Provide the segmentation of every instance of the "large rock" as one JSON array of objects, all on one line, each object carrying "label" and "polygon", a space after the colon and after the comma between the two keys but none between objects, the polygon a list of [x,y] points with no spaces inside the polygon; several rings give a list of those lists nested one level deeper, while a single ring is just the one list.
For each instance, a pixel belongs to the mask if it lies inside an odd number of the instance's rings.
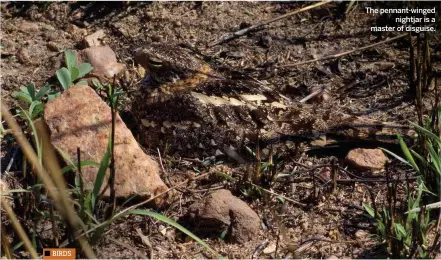
[{"label": "large rock", "polygon": [[346,158],[346,162],[356,168],[363,170],[370,170],[374,172],[378,172],[382,170],[387,162],[388,159],[382,150],[378,149],[368,149],[358,148],[350,151]]},{"label": "large rock", "polygon": [[[96,162],[100,162],[107,148],[111,125],[111,109],[89,86],[77,85],[66,90],[61,96],[46,104],[44,111],[44,118],[50,130],[52,144],[66,153],[74,162],[77,157],[77,147],[81,148],[81,160],[90,160]],[[144,197],[158,194],[168,189],[160,178],[158,165],[153,159],[142,151],[132,134],[118,115],[116,119],[115,142],[114,148],[116,176],[115,184],[116,196],[121,197],[127,197],[135,194]],[[82,167],[85,188],[92,189],[99,168],[93,166]],[[158,199],[155,204],[162,205],[162,199]],[[108,170],[103,188],[107,182],[109,174]],[[109,188],[105,194],[109,195]]]},{"label": "large rock", "polygon": [[232,195],[230,191],[222,189],[212,193],[201,202],[197,202],[190,206],[189,213],[190,220],[197,225],[196,230],[200,233],[213,235],[213,234],[218,236],[224,232],[226,232],[226,238],[233,242],[245,243],[256,238],[259,232],[260,226],[260,220],[257,214],[244,202],[238,198]]}]

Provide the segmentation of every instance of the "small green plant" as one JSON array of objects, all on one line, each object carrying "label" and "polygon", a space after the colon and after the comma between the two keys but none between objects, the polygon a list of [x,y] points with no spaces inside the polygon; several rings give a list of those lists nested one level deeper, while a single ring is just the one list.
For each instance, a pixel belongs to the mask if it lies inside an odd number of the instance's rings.
[{"label": "small green plant", "polygon": [[[418,132],[420,141],[416,149],[410,149],[404,141],[402,137],[398,135],[398,139],[404,156],[404,158],[387,150],[382,149],[397,159],[413,168],[423,179],[424,184],[426,185],[429,191],[428,194],[435,195],[431,198],[439,200],[440,195],[441,159],[441,105],[432,111],[432,116],[428,117],[423,127],[410,121],[410,123]],[[433,202],[430,199],[429,202]]]},{"label": "small green plant", "polygon": [[[65,50],[64,54],[65,58],[66,67],[62,67],[62,68],[56,71],[57,78],[64,90],[66,90],[72,86],[75,81],[83,77],[93,70],[93,67],[88,63],[84,63],[78,64],[77,57],[73,51],[69,50]],[[84,81],[81,81],[77,84],[88,84]]]},{"label": "small green plant", "polygon": [[386,243],[387,251],[388,255],[393,258],[414,258],[418,256],[421,258],[427,258],[429,245],[426,238],[428,230],[436,223],[433,219],[431,222],[429,212],[421,211],[418,213],[414,212],[420,205],[422,194],[425,186],[419,178],[419,185],[416,192],[406,191],[407,195],[407,209],[401,210],[395,208],[396,202],[396,183],[388,183],[387,199],[388,199],[387,207],[383,206],[381,210],[374,208],[367,204],[363,203],[363,207],[369,215],[377,220],[378,233],[380,242]]},{"label": "small green plant", "polygon": [[29,106],[27,112],[32,119],[36,119],[42,114],[44,105],[44,100],[46,97],[48,102],[60,95],[60,93],[52,90],[50,85],[46,85],[41,88],[37,91],[36,87],[34,83],[30,83],[25,87],[20,87],[20,92],[14,92],[13,95],[14,98],[24,101]]},{"label": "small green plant", "polygon": [[[406,191],[408,204],[407,209],[403,209],[399,211],[395,210],[396,200],[396,184],[392,183],[388,183],[388,208],[383,207],[381,212],[365,204],[363,206],[370,216],[377,219],[379,236],[383,242],[386,242],[388,254],[392,257],[397,258],[427,258],[435,246],[430,249],[426,236],[431,227],[433,227],[436,220],[430,217],[434,217],[425,209],[432,209],[441,207],[439,200],[440,194],[441,158],[441,106],[437,106],[426,120],[423,126],[410,122],[418,133],[419,141],[414,149],[410,149],[404,140],[400,135],[397,136],[404,158],[383,148],[383,150],[402,162],[413,168],[418,177],[418,189],[416,193],[410,191],[408,186]],[[436,229],[437,235],[439,237],[439,229]]]}]

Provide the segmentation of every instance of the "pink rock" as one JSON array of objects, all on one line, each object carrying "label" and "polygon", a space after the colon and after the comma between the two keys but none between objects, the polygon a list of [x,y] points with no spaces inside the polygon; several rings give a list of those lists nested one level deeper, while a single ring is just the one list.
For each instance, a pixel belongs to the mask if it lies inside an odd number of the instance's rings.
[{"label": "pink rock", "polygon": [[358,148],[350,151],[346,158],[346,162],[356,168],[363,170],[379,171],[383,169],[388,160],[388,159],[385,155],[382,150],[378,149],[366,149]]},{"label": "pink rock", "polygon": [[101,29],[89,35],[84,38],[84,41],[88,48],[89,47],[100,46],[101,44],[100,39],[103,38],[104,38],[105,34],[104,30]]},{"label": "pink rock", "polygon": [[260,229],[260,220],[257,214],[244,202],[238,198],[232,195],[230,191],[222,189],[212,193],[201,202],[197,202],[191,205],[189,209],[189,216],[193,222],[197,225],[196,230],[206,233],[214,234],[218,235],[225,231],[228,231],[227,237],[234,242],[245,243],[256,238]]},{"label": "pink rock", "polygon": [[116,56],[112,49],[108,46],[102,46],[98,47],[92,47],[85,49],[80,52],[80,60],[88,62],[94,67],[93,74],[101,76],[110,79],[112,79],[114,75],[118,74],[125,70],[126,67],[125,64],[117,62]]},{"label": "pink rock", "polygon": [[[59,148],[63,151],[74,161],[77,156],[77,147],[81,148],[81,160],[90,160],[99,163],[106,151],[111,127],[111,109],[96,93],[91,87],[83,85],[76,85],[65,91],[61,96],[46,104],[44,111],[44,118],[51,132],[51,141],[54,146]],[[116,174],[115,187],[117,197],[128,197],[136,194],[143,197],[148,197],[165,191],[167,187],[160,178],[158,165],[153,159],[142,151],[132,134],[118,115],[116,119],[115,145],[114,149]],[[83,178],[86,188],[92,189],[99,167],[91,166],[84,166],[83,171]],[[155,201],[155,205],[161,205],[164,198],[160,198]],[[106,186],[109,174],[108,170],[102,189]],[[108,188],[105,195],[109,194]]]},{"label": "pink rock", "polygon": [[19,27],[19,30],[22,32],[34,32],[39,30],[39,28],[38,24],[26,21],[22,21],[22,22]]}]

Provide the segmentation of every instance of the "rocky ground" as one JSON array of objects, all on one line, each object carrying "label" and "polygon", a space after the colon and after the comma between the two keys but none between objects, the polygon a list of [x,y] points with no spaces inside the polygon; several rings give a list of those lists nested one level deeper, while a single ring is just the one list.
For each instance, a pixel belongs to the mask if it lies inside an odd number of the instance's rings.
[{"label": "rocky ground", "polygon": [[[166,203],[157,201],[157,212],[177,221],[199,236],[221,255],[230,258],[383,258],[385,253],[375,238],[374,221],[366,216],[361,203],[371,203],[371,191],[379,204],[384,201],[386,190],[384,182],[338,182],[337,189],[332,190],[331,176],[334,170],[340,179],[372,178],[383,179],[387,170],[394,176],[413,175],[412,171],[401,163],[388,157],[374,145],[364,146],[360,144],[335,148],[309,150],[291,145],[292,153],[275,155],[276,174],[295,173],[279,182],[262,183],[263,190],[231,179],[239,180],[252,169],[253,161],[238,165],[233,160],[219,161],[214,165],[207,165],[202,158],[187,156],[175,157],[164,147],[139,149],[136,143],[137,133],[144,130],[140,118],[131,118],[131,105],[141,88],[141,81],[146,72],[134,63],[134,49],[153,43],[183,44],[197,50],[205,57],[237,71],[279,87],[284,94],[297,101],[322,88],[324,92],[311,102],[317,105],[328,104],[349,114],[402,124],[416,120],[416,113],[407,78],[409,67],[408,38],[403,38],[334,59],[297,65],[292,64],[357,49],[383,40],[397,34],[374,34],[368,28],[382,21],[379,16],[366,14],[364,7],[370,3],[358,2],[353,10],[344,16],[347,4],[331,3],[270,24],[259,30],[225,43],[207,47],[224,35],[268,19],[282,15],[308,5],[308,3],[206,2],[165,3],[161,2],[145,3],[110,2],[106,4],[81,2],[57,3],[22,3],[2,2],[1,76],[2,84],[1,102],[13,110],[21,105],[10,95],[32,81],[39,88],[48,83],[61,90],[54,73],[63,65],[63,50],[76,50],[79,58],[91,62],[95,69],[93,74],[111,81],[112,75],[121,71],[124,84],[117,122],[117,141],[127,146],[116,148],[117,185],[121,185],[121,196],[157,194],[183,181],[208,173],[207,177],[189,182],[175,190]],[[149,217],[129,216],[114,222],[94,248],[98,258],[204,258],[213,256],[197,243],[165,224]],[[107,136],[103,132],[110,123],[110,109],[93,90],[79,87],[70,89],[59,101],[48,104],[44,114],[55,144],[62,147],[74,157],[77,143],[89,147],[90,160],[99,161],[107,145]],[[15,188],[28,187],[29,178],[24,178],[20,152],[11,135],[2,138],[2,177]],[[43,220],[31,225],[24,209],[16,209],[28,229],[37,233],[38,248],[48,247],[51,242],[51,224]],[[74,134],[71,140],[62,139],[66,134],[84,128],[89,119],[107,122],[100,126],[90,128],[86,134]],[[440,69],[440,49],[433,48],[433,67]],[[4,222],[10,241],[18,242],[9,223]],[[426,110],[430,109],[433,93],[425,95]],[[433,33],[433,46],[439,46],[441,39],[439,33]],[[4,174],[10,159],[14,158],[8,174]],[[15,256],[25,257],[23,250],[18,249]],[[86,172],[86,181],[93,182],[93,177]],[[395,145],[387,147],[399,151]]]}]

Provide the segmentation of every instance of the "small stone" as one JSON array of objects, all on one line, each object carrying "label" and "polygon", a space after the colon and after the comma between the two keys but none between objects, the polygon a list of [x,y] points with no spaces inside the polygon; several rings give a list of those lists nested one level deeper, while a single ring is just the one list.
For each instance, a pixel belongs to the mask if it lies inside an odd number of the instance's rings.
[{"label": "small stone", "polygon": [[24,21],[20,24],[19,29],[19,31],[24,32],[34,32],[39,30],[39,28],[38,24],[29,22],[28,21]]},{"label": "small stone", "polygon": [[172,127],[172,124],[168,121],[163,121],[163,126],[169,129],[170,128]]},{"label": "small stone", "polygon": [[83,38],[83,37],[87,35],[87,30],[85,29],[80,28],[75,25],[71,24],[69,24],[66,29],[67,37],[71,38],[72,39],[76,42],[80,42]]},{"label": "small stone", "polygon": [[268,36],[262,36],[260,39],[260,44],[265,47],[268,48],[272,45],[272,37]]},{"label": "small stone", "polygon": [[357,230],[355,234],[355,237],[358,239],[362,239],[367,237],[368,236],[368,232],[367,232],[364,230]]},{"label": "small stone", "polygon": [[154,16],[154,12],[149,11],[147,12],[146,13],[146,19],[148,20],[152,20]]},{"label": "small stone", "polygon": [[223,189],[211,193],[211,194],[203,199],[203,201],[192,204],[187,215],[190,219],[190,221],[196,225],[196,230],[201,233],[218,236],[226,231],[226,238],[233,242],[246,243],[257,238],[260,228],[260,220],[257,214],[244,202],[238,198],[232,195],[230,191]]},{"label": "small stone", "polygon": [[60,48],[57,43],[53,42],[48,42],[47,44],[47,48],[51,51],[55,52],[59,52],[60,50]]},{"label": "small stone", "polygon": [[350,151],[346,157],[346,162],[352,166],[361,170],[370,170],[374,172],[381,171],[384,167],[388,160],[388,159],[385,155],[382,150],[378,149],[368,149],[358,148]]},{"label": "small stone", "polygon": [[16,56],[20,63],[25,64],[32,64],[32,63],[29,52],[27,48],[21,48],[17,51]]},{"label": "small stone", "polygon": [[174,24],[177,28],[178,27],[182,26],[182,25],[181,21],[177,20],[179,21],[175,21]]},{"label": "small stone", "polygon": [[340,258],[334,255],[332,255],[327,258],[325,259],[338,259]]},{"label": "small stone", "polygon": [[101,76],[110,80],[113,79],[113,76],[122,73],[126,68],[125,64],[117,62],[116,55],[113,51],[109,46],[101,46],[99,47],[92,47],[85,49],[80,52],[80,60],[84,60],[90,63],[94,67],[93,73],[97,75]]},{"label": "small stone", "polygon": [[391,69],[395,67],[395,63],[391,62],[383,61],[379,62],[375,62],[374,64],[375,68],[376,68],[381,71],[386,71]]},{"label": "small stone", "polygon": [[269,255],[267,254],[271,254],[274,253],[276,248],[276,244],[274,243],[270,243],[263,251],[263,253]]},{"label": "small stone", "polygon": [[[7,194],[6,191],[8,191],[10,188],[8,184],[5,180],[1,179],[0,180],[0,193],[2,194],[1,197],[5,198],[5,200],[10,207],[14,206],[13,205],[12,194]],[[3,211],[3,208],[1,204],[0,207]]]},{"label": "small stone", "polygon": [[151,38],[152,41],[155,42],[161,42],[162,41],[162,37],[158,35],[152,35]]},{"label": "small stone", "polygon": [[[77,147],[80,147],[82,160],[88,160],[96,162],[100,162],[107,148],[111,125],[111,109],[98,95],[91,87],[83,85],[77,85],[68,89],[59,97],[47,103],[44,110],[44,118],[51,134],[51,143],[65,153],[73,160],[77,157]],[[151,197],[168,189],[159,176],[160,171],[157,163],[148,155],[143,152],[133,135],[117,114],[115,130],[115,144],[114,149],[116,174],[115,187],[117,197],[126,198],[135,195],[142,197]],[[85,189],[92,189],[95,182],[98,166],[85,166],[82,170],[84,185]],[[159,198],[154,201],[155,205],[161,206],[165,202],[164,198]],[[109,173],[108,169],[102,189],[104,189],[108,181]],[[111,190],[107,189],[103,196],[109,196]]]},{"label": "small stone", "polygon": [[104,30],[101,29],[89,35],[84,38],[84,41],[87,47],[101,46],[100,38],[101,39],[105,37],[105,33]]}]

